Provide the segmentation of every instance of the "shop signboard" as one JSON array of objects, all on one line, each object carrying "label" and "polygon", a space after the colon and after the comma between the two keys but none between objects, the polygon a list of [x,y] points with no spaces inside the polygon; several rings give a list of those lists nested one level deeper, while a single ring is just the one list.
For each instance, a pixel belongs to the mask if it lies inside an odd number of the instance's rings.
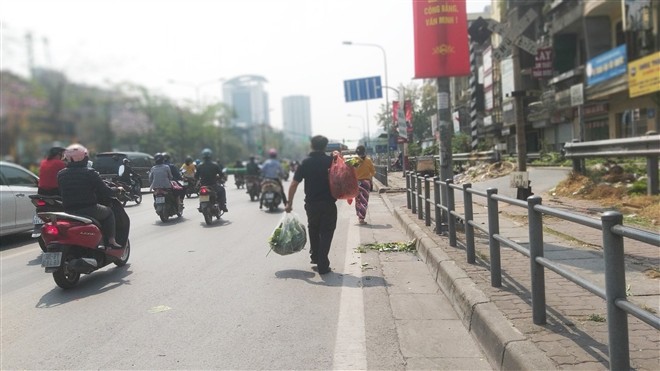
[{"label": "shop signboard", "polygon": [[537,49],[537,53],[535,59],[535,64],[532,70],[532,76],[535,78],[540,79],[553,77],[553,67],[552,52],[552,48],[548,47],[549,48],[541,48]]},{"label": "shop signboard", "polygon": [[628,82],[630,99],[632,98],[660,91],[660,51],[653,54],[649,55],[637,60],[633,61],[628,64]]},{"label": "shop signboard", "polygon": [[627,65],[626,44],[624,44],[599,55],[591,59],[587,63],[586,71],[587,73],[587,85],[590,86],[607,81],[615,77],[622,75],[626,73]]}]

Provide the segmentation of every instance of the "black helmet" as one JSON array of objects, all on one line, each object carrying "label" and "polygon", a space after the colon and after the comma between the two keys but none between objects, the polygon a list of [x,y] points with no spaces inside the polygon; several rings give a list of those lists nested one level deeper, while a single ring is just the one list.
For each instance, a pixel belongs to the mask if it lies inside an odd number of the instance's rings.
[{"label": "black helmet", "polygon": [[156,153],[154,156],[154,160],[156,164],[162,164],[164,162],[164,158],[162,154],[160,153]]},{"label": "black helmet", "polygon": [[162,154],[164,161],[169,161],[170,159],[170,155],[166,152],[162,152]]},{"label": "black helmet", "polygon": [[127,164],[131,162],[128,158],[124,158],[122,161],[123,164]]},{"label": "black helmet", "polygon": [[185,158],[185,163],[190,163],[194,160],[189,156]]},{"label": "black helmet", "polygon": [[55,147],[50,148],[47,155],[48,159],[51,159],[55,157],[62,157],[63,153],[64,153],[65,149],[64,147],[55,146]]},{"label": "black helmet", "polygon": [[212,155],[212,151],[208,148],[204,148],[201,153],[204,160],[205,159],[210,159]]}]

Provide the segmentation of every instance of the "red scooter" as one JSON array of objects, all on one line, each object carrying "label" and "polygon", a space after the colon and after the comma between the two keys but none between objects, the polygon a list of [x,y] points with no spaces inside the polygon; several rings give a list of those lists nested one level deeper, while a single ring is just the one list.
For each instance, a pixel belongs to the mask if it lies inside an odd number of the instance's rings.
[{"label": "red scooter", "polygon": [[37,215],[45,220],[49,220],[42,228],[42,237],[46,244],[46,251],[42,255],[42,265],[47,273],[52,273],[55,282],[60,288],[67,289],[74,287],[79,281],[81,274],[88,274],[112,263],[119,267],[124,266],[127,262],[130,255],[130,243],[129,238],[130,220],[119,201],[114,198],[104,203],[111,208],[115,216],[116,228],[116,241],[124,248],[120,249],[106,249],[107,242],[101,232],[99,223],[91,218],[62,212],[41,212]]}]

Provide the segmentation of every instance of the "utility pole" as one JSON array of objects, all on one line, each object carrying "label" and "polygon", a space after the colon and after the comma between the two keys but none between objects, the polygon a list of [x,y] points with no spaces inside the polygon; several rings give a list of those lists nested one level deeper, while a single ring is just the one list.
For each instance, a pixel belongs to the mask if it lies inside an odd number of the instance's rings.
[{"label": "utility pole", "polygon": [[513,94],[515,101],[515,118],[516,140],[516,147],[518,167],[519,172],[526,172],[526,137],[523,104],[523,97],[525,96],[525,92],[522,88],[519,53],[519,47],[512,45],[513,74],[514,82],[514,90]]},{"label": "utility pole", "polygon": [[[437,79],[437,86],[438,90],[437,97],[438,117],[439,133],[440,137],[439,156],[440,165],[439,174],[442,182],[453,178],[452,151],[452,120],[450,102],[450,88],[449,77],[441,77]],[[441,210],[441,216],[442,230],[445,230],[448,223],[448,216],[445,210]],[[442,205],[446,205],[446,201],[443,192],[441,192]]]}]

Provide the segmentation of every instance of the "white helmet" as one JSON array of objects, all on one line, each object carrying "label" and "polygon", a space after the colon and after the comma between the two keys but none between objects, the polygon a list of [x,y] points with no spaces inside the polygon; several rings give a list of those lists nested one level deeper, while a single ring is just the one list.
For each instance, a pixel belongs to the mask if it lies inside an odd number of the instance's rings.
[{"label": "white helmet", "polygon": [[78,162],[84,160],[88,155],[88,150],[83,146],[79,144],[72,144],[66,148],[64,154],[67,160],[74,162]]}]

